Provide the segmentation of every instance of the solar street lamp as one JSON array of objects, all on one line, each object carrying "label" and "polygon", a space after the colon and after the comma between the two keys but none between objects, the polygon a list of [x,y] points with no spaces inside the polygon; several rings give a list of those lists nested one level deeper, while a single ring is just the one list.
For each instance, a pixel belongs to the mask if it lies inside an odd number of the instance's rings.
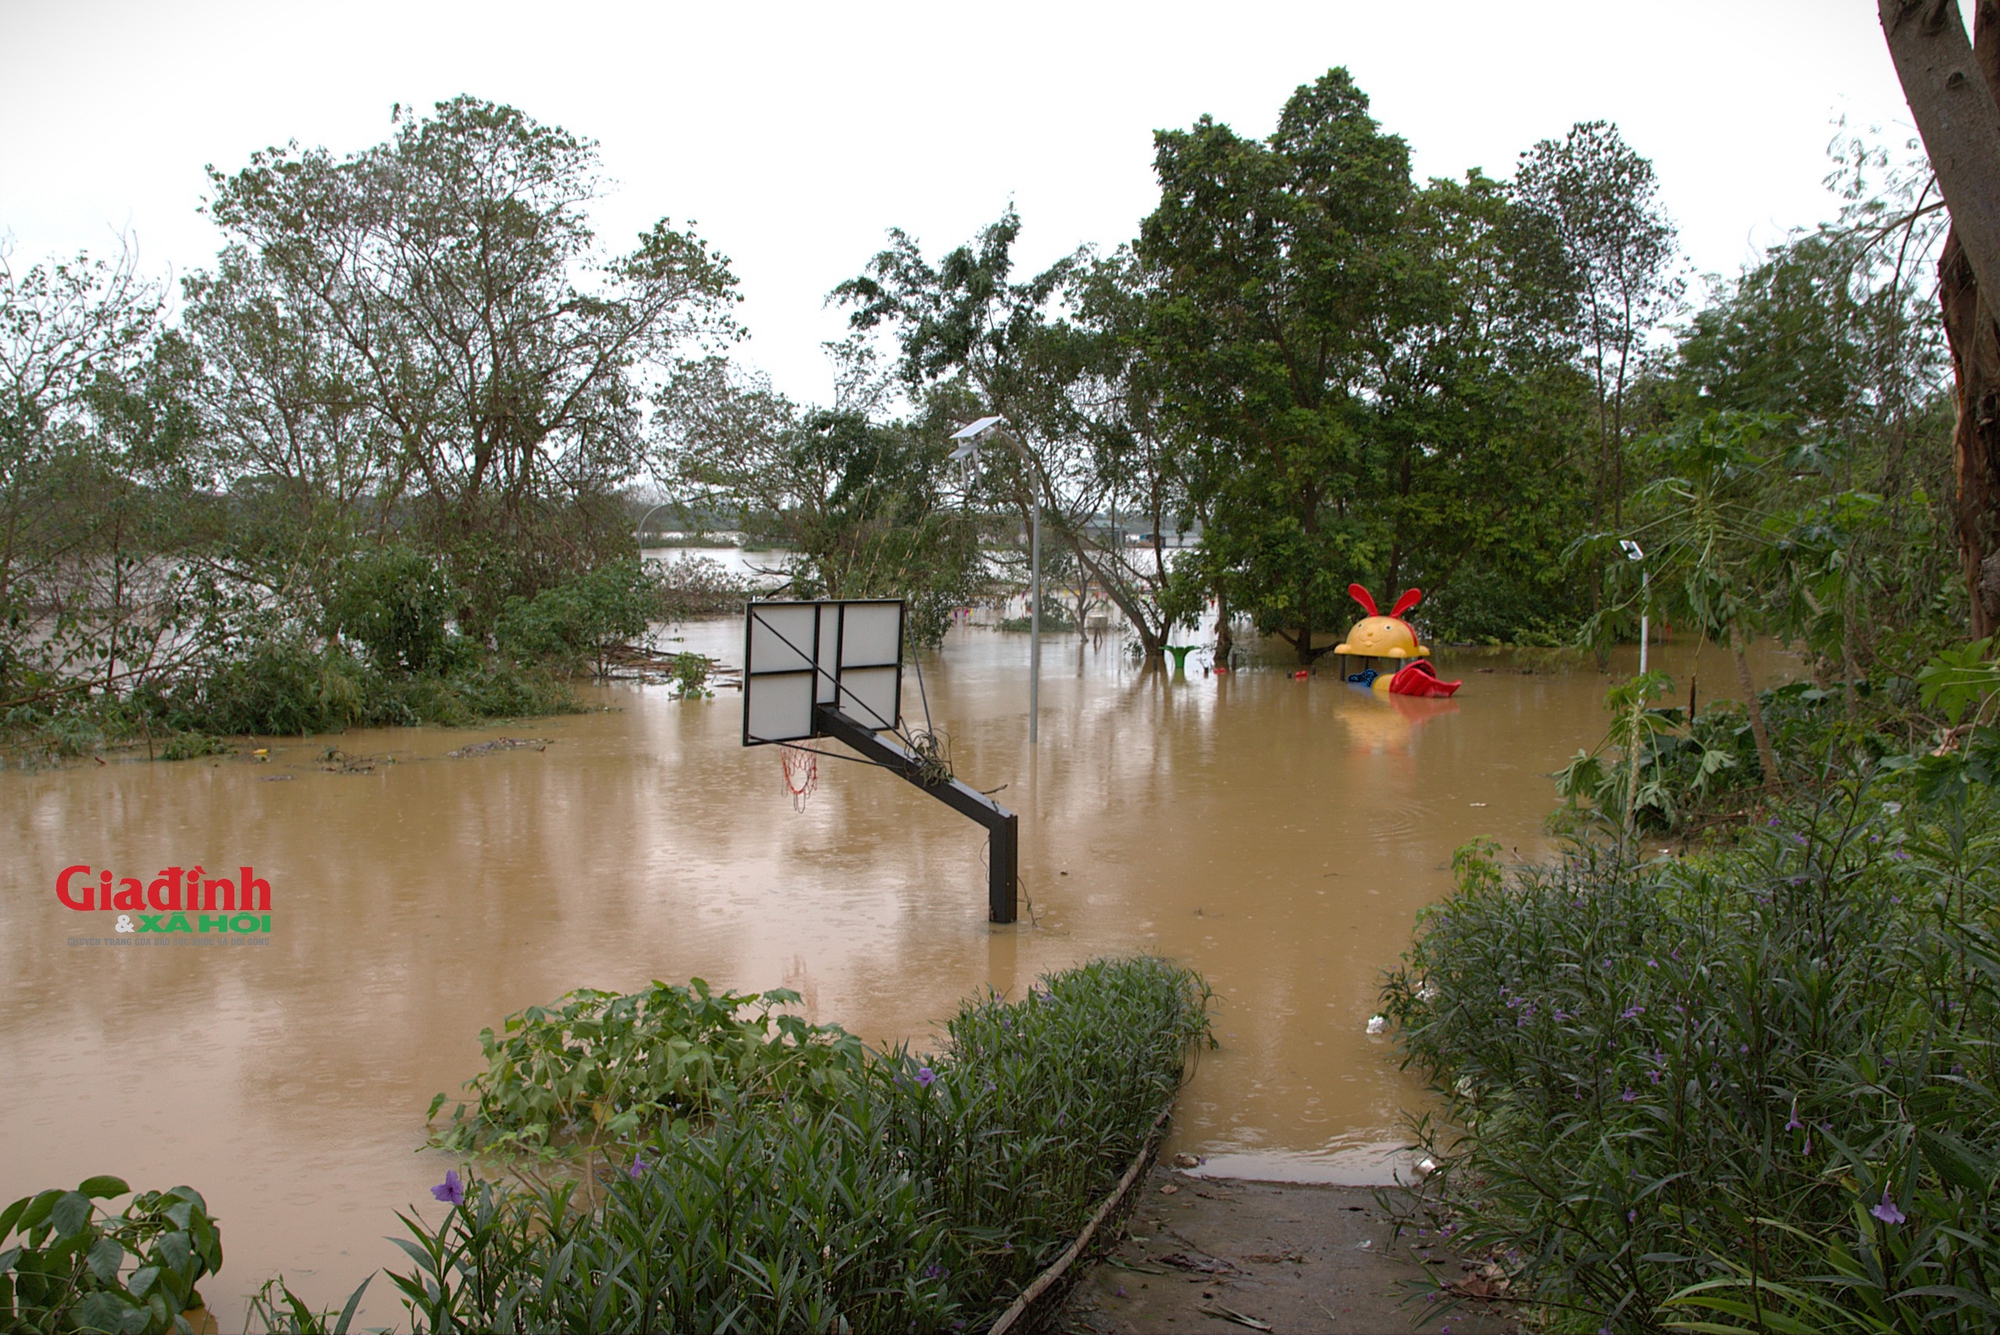
[{"label": "solar street lamp", "polygon": [[1033,463],[1024,447],[999,416],[987,416],[968,424],[950,438],[959,445],[949,458],[976,468],[980,443],[990,435],[1005,442],[1015,451],[1028,473],[1031,507],[1030,561],[1031,565],[1031,653],[1029,699],[1029,743],[1034,746],[1038,741],[1038,705],[1041,646],[1040,641],[1040,617],[1042,602],[1039,552],[1040,548],[1039,495]]},{"label": "solar street lamp", "polygon": [[[1639,660],[1639,673],[1644,674],[1647,669],[1649,630],[1649,573],[1642,564],[1642,604],[1641,637]],[[1643,563],[1645,554],[1639,544],[1629,538],[1620,541],[1621,548],[1628,560]]]}]

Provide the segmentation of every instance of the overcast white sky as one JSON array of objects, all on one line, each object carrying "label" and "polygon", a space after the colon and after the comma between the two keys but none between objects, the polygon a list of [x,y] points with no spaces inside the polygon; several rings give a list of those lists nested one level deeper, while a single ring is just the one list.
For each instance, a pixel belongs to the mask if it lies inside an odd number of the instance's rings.
[{"label": "overcast white sky", "polygon": [[1580,120],[1609,119],[1654,163],[1695,268],[1730,273],[1787,230],[1831,215],[1822,183],[1834,117],[1912,134],[1871,0],[1373,0],[936,4],[458,3],[366,0],[314,5],[197,0],[0,0],[0,236],[12,236],[15,266],[58,252],[114,251],[120,230],[135,235],[148,270],[184,272],[207,264],[217,238],[200,214],[207,163],[232,171],[256,148],[289,139],[351,152],[387,137],[392,103],[428,104],[468,91],[598,140],[617,191],[596,210],[602,237],[620,247],[654,218],[697,219],[699,232],[735,262],[752,339],[743,353],[799,398],[831,392],[818,344],[843,332],[843,314],[821,304],[832,285],[860,271],[892,225],[912,231],[932,253],[967,239],[1014,199],[1025,220],[1021,259],[1036,266],[1085,241],[1110,246],[1130,237],[1154,200],[1150,133],[1209,113],[1247,134],[1267,134],[1290,91],[1338,63],[1352,70],[1385,127],[1409,140],[1420,175],[1509,174],[1518,152]]}]

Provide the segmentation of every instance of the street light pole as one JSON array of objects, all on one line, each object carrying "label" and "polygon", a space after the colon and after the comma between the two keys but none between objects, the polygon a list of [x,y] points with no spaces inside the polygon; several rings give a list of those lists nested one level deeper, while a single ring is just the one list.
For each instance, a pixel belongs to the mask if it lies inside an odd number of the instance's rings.
[{"label": "street light pole", "polygon": [[[1035,489],[1031,494],[1031,652],[1029,742],[1032,747],[1038,743],[1039,704],[1038,700],[1041,650],[1040,630],[1042,605],[1040,556],[1039,493]],[[1031,475],[1030,486],[1035,484]]]},{"label": "street light pole", "polygon": [[997,415],[979,419],[958,431],[950,439],[961,444],[950,458],[976,464],[979,442],[989,434],[995,435],[1009,444],[1022,463],[1030,487],[1031,633],[1031,653],[1029,695],[1029,742],[1032,747],[1038,743],[1039,687],[1041,652],[1040,634],[1042,593],[1040,566],[1040,534],[1038,477],[1032,460],[1025,448],[1010,430],[1003,429],[1003,419]]},{"label": "street light pole", "polygon": [[1629,539],[1621,540],[1621,548],[1628,560],[1641,563],[1642,593],[1641,639],[1639,653],[1639,671],[1642,676],[1647,671],[1649,632],[1649,572],[1643,564],[1645,555],[1639,544]]},{"label": "street light pole", "polygon": [[643,543],[646,526],[652,517],[661,510],[668,507],[673,502],[662,502],[652,506],[645,514],[640,521],[635,532],[635,538],[643,549]]}]

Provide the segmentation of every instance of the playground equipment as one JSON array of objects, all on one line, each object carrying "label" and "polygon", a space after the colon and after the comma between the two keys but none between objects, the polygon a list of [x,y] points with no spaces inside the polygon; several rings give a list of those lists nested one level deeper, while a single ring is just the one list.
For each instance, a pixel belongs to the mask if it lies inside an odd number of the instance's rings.
[{"label": "playground equipment", "polygon": [[1390,674],[1365,666],[1361,672],[1345,675],[1346,682],[1397,695],[1440,698],[1450,696],[1462,685],[1462,681],[1443,682],[1427,659],[1430,649],[1420,643],[1413,628],[1401,617],[1421,601],[1423,591],[1411,587],[1399,597],[1388,616],[1382,616],[1371,593],[1358,583],[1349,585],[1349,592],[1368,614],[1334,650],[1335,654],[1412,661]]},{"label": "playground equipment", "polygon": [[1017,918],[1018,816],[953,776],[936,733],[905,728],[900,711],[905,610],[902,600],[753,601],[747,604],[742,745],[778,745],[784,748],[786,784],[795,806],[800,808],[817,783],[816,757],[827,753],[803,743],[828,736],[985,827],[989,833],[989,921],[1012,924]]},{"label": "playground equipment", "polygon": [[1371,593],[1359,583],[1353,583],[1347,590],[1369,615],[1350,630],[1345,640],[1333,649],[1336,654],[1375,658],[1409,659],[1427,657],[1431,649],[1420,644],[1413,628],[1400,618],[1422,600],[1421,589],[1411,588],[1402,593],[1388,616],[1381,615]]},{"label": "playground equipment", "polygon": [[1384,679],[1378,677],[1374,689],[1385,689],[1388,693],[1396,695],[1439,698],[1449,698],[1462,684],[1462,680],[1441,681],[1431,663],[1418,659],[1388,678],[1386,688],[1379,683]]}]

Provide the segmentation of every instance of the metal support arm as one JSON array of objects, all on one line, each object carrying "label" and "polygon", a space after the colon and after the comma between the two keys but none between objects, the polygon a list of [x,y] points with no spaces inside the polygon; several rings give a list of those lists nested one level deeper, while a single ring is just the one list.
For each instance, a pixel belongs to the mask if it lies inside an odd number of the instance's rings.
[{"label": "metal support arm", "polygon": [[951,780],[941,783],[925,782],[923,761],[908,749],[827,704],[816,707],[818,729],[873,762],[891,770],[941,802],[986,827],[989,832],[989,922],[1013,923],[1017,917],[1018,816],[962,782]]}]

